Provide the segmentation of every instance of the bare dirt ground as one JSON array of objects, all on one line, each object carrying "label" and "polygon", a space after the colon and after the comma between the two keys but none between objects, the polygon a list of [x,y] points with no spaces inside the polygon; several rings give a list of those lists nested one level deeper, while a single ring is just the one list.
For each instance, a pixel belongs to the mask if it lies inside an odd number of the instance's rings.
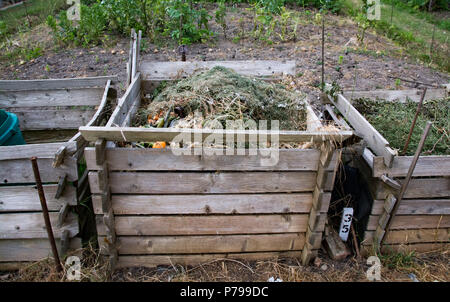
[{"label": "bare dirt ground", "polygon": [[[368,31],[364,46],[360,47],[356,41],[357,27],[349,18],[333,15],[327,15],[326,20],[325,77],[327,82],[336,81],[343,89],[370,90],[414,87],[418,85],[402,81],[398,87],[393,77],[397,77],[437,85],[449,82],[449,75],[427,67],[404,56],[401,48],[384,38]],[[226,40],[219,26],[211,20],[211,29],[219,34],[206,44],[195,44],[188,47],[188,60],[297,60],[296,80],[304,92],[309,94],[312,102],[318,97],[317,87],[320,83],[321,57],[321,27],[314,23],[314,12],[309,16],[305,15],[300,24],[296,41],[281,42],[275,32],[272,45],[251,38],[252,18],[249,12],[242,9],[227,13],[228,31]],[[121,83],[125,80],[129,43],[128,39],[111,36],[106,45],[88,49],[77,47],[66,48],[54,46],[50,30],[43,25],[18,38],[15,44],[21,47],[38,42],[46,48],[43,55],[27,62],[23,61],[16,62],[0,61],[0,79],[30,79],[96,76],[117,74]],[[176,45],[156,45],[143,41],[142,60],[149,61],[173,61],[180,60]],[[243,38],[238,41],[233,41],[241,32],[245,33]],[[342,63],[337,62],[342,55]]]}]

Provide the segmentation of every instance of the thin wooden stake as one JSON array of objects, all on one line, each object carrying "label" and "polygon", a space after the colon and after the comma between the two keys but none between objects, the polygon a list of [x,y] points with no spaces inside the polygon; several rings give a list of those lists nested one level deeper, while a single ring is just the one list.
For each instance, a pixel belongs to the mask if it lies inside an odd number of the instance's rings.
[{"label": "thin wooden stake", "polygon": [[389,219],[385,228],[385,232],[383,237],[380,243],[380,251],[386,237],[387,237],[390,227],[397,211],[400,205],[409,183],[421,153],[430,129],[432,124],[430,121],[428,121],[424,130],[420,141],[410,166],[406,177],[403,183],[399,194],[396,202],[393,208]]},{"label": "thin wooden stake", "polygon": [[324,20],[324,16],[322,16],[322,62],[321,79],[322,79],[321,86],[322,92],[326,91],[325,90],[325,86],[324,71],[324,55],[325,37],[324,33],[325,29]]},{"label": "thin wooden stake", "polygon": [[401,153],[401,154],[405,154],[407,150],[412,134],[415,127],[416,122],[419,114],[420,113],[427,89],[426,87],[425,87],[422,92],[421,98],[418,104],[417,110],[416,111],[415,116],[412,123],[408,137],[406,141],[403,149]]},{"label": "thin wooden stake", "polygon": [[436,26],[435,23],[433,27],[432,40],[430,46],[429,54],[430,58],[430,62],[432,59],[432,52],[434,43],[435,35]]}]

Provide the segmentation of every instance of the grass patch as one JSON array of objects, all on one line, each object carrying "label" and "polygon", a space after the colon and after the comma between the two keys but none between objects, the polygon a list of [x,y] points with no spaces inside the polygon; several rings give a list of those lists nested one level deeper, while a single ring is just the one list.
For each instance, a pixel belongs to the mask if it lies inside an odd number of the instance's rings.
[{"label": "grass patch", "polygon": [[[418,103],[411,101],[404,103],[373,101],[365,99],[359,99],[353,104],[358,111],[385,137],[394,149],[402,150],[408,136],[412,122],[414,118]],[[414,155],[416,149],[427,121],[432,121],[433,124],[424,146],[422,155],[450,155],[450,98],[440,100],[432,100],[424,101],[423,106],[416,123],[406,155]]]},{"label": "grass patch", "polygon": [[[391,14],[392,6],[390,0],[386,0],[381,3],[381,8],[380,20],[371,21],[371,25],[378,33],[382,34],[396,42],[405,48],[408,55],[427,63],[433,64],[439,69],[448,72],[450,71],[449,48],[449,21],[444,19],[439,19],[427,12],[419,11],[394,2],[394,10],[391,24]],[[342,0],[344,3],[343,7],[345,12],[355,17],[361,9],[362,5],[362,0]],[[433,32],[434,30],[434,38],[433,47],[431,47]]]},{"label": "grass patch", "polygon": [[4,39],[11,34],[27,30],[34,26],[43,23],[48,15],[53,15],[61,9],[67,6],[66,1],[64,0],[30,0],[23,4],[0,12],[0,40]]}]

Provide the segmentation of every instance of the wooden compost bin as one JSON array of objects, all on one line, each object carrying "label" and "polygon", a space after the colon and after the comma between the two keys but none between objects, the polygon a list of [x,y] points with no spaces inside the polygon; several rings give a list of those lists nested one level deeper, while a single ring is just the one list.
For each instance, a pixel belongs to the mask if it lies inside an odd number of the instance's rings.
[{"label": "wooden compost bin", "polygon": [[[383,250],[388,251],[428,251],[448,248],[450,241],[450,154],[441,156],[420,156],[407,190],[384,241]],[[357,134],[364,138],[366,146],[359,162],[359,167],[367,182],[374,201],[362,243],[366,248],[367,252],[373,251],[374,243],[378,244],[385,233],[385,228],[399,193],[398,186],[404,181],[414,156],[398,156],[390,146],[388,141],[359,113],[348,99],[368,98],[376,100],[395,101],[403,102],[407,98],[416,102],[420,100],[421,90],[414,90],[391,91],[387,90],[375,91],[356,91],[337,95],[335,99],[329,98],[354,129]],[[432,99],[449,97],[446,89],[428,89],[424,99]]]},{"label": "wooden compost bin", "polygon": [[[32,168],[30,158],[36,155],[54,233],[60,253],[81,247],[81,239],[75,237],[79,232],[78,217],[70,209],[90,195],[86,171],[79,175],[79,164],[83,157],[84,148],[87,143],[76,129],[83,125],[98,125],[105,116],[110,97],[114,95],[114,90],[110,86],[112,77],[47,80],[0,81],[0,108],[17,114],[24,137],[30,137],[28,144],[24,145],[0,147],[0,270],[17,269],[22,263],[40,260],[52,254],[48,239]],[[73,136],[66,138],[68,134]]]},{"label": "wooden compost bin", "polygon": [[[115,142],[162,141],[170,142],[178,134],[200,135],[204,139],[213,130],[199,129],[149,128],[129,127],[141,100],[141,94],[148,93],[162,80],[172,80],[174,76],[187,75],[199,68],[208,69],[218,65],[232,68],[238,73],[266,78],[283,73],[294,74],[295,62],[256,61],[240,62],[144,62],[138,68],[128,67],[135,72],[128,89],[105,127],[81,127],[80,131],[86,140],[96,142],[95,146],[85,150],[94,207],[97,218],[97,229],[102,252],[110,256],[111,265],[120,267],[169,265],[174,264],[194,264],[221,258],[263,259],[279,256],[302,257],[304,263],[308,262],[320,246],[330,199],[338,157],[331,141],[338,144],[351,136],[352,131],[320,132],[320,122],[308,105],[308,131],[280,131],[279,142],[316,142],[322,148],[280,150],[278,164],[271,167],[261,166],[261,156],[191,155],[174,156],[170,148],[160,149],[126,148],[115,147]],[[274,134],[269,131],[221,131],[214,133],[253,135]]]}]

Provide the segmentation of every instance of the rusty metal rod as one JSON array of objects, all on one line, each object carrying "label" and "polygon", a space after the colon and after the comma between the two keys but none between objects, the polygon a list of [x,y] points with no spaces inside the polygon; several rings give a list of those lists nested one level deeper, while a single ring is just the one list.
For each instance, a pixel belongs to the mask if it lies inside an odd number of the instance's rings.
[{"label": "rusty metal rod", "polygon": [[42,209],[43,214],[46,228],[52,251],[55,260],[56,270],[60,273],[63,269],[59,257],[58,251],[56,245],[55,239],[53,233],[51,224],[45,196],[44,191],[42,184],[39,170],[36,157],[32,157],[31,160],[32,165],[35,179],[38,192]]},{"label": "rusty metal rod", "polygon": [[425,87],[422,92],[420,102],[419,100],[418,106],[416,111],[415,116],[412,123],[408,137],[406,141],[403,149],[401,153],[401,154],[405,154],[407,150],[413,131],[415,127],[416,122],[419,114],[421,110],[424,99],[427,89],[426,87]]},{"label": "rusty metal rod", "polygon": [[428,121],[423,132],[422,136],[412,161],[405,179],[402,184],[397,200],[392,210],[388,221],[386,226],[384,235],[380,243],[380,249],[382,246],[384,241],[388,234],[391,225],[393,220],[402,200],[408,186],[416,165],[421,153],[430,129],[432,124],[430,121]]}]

